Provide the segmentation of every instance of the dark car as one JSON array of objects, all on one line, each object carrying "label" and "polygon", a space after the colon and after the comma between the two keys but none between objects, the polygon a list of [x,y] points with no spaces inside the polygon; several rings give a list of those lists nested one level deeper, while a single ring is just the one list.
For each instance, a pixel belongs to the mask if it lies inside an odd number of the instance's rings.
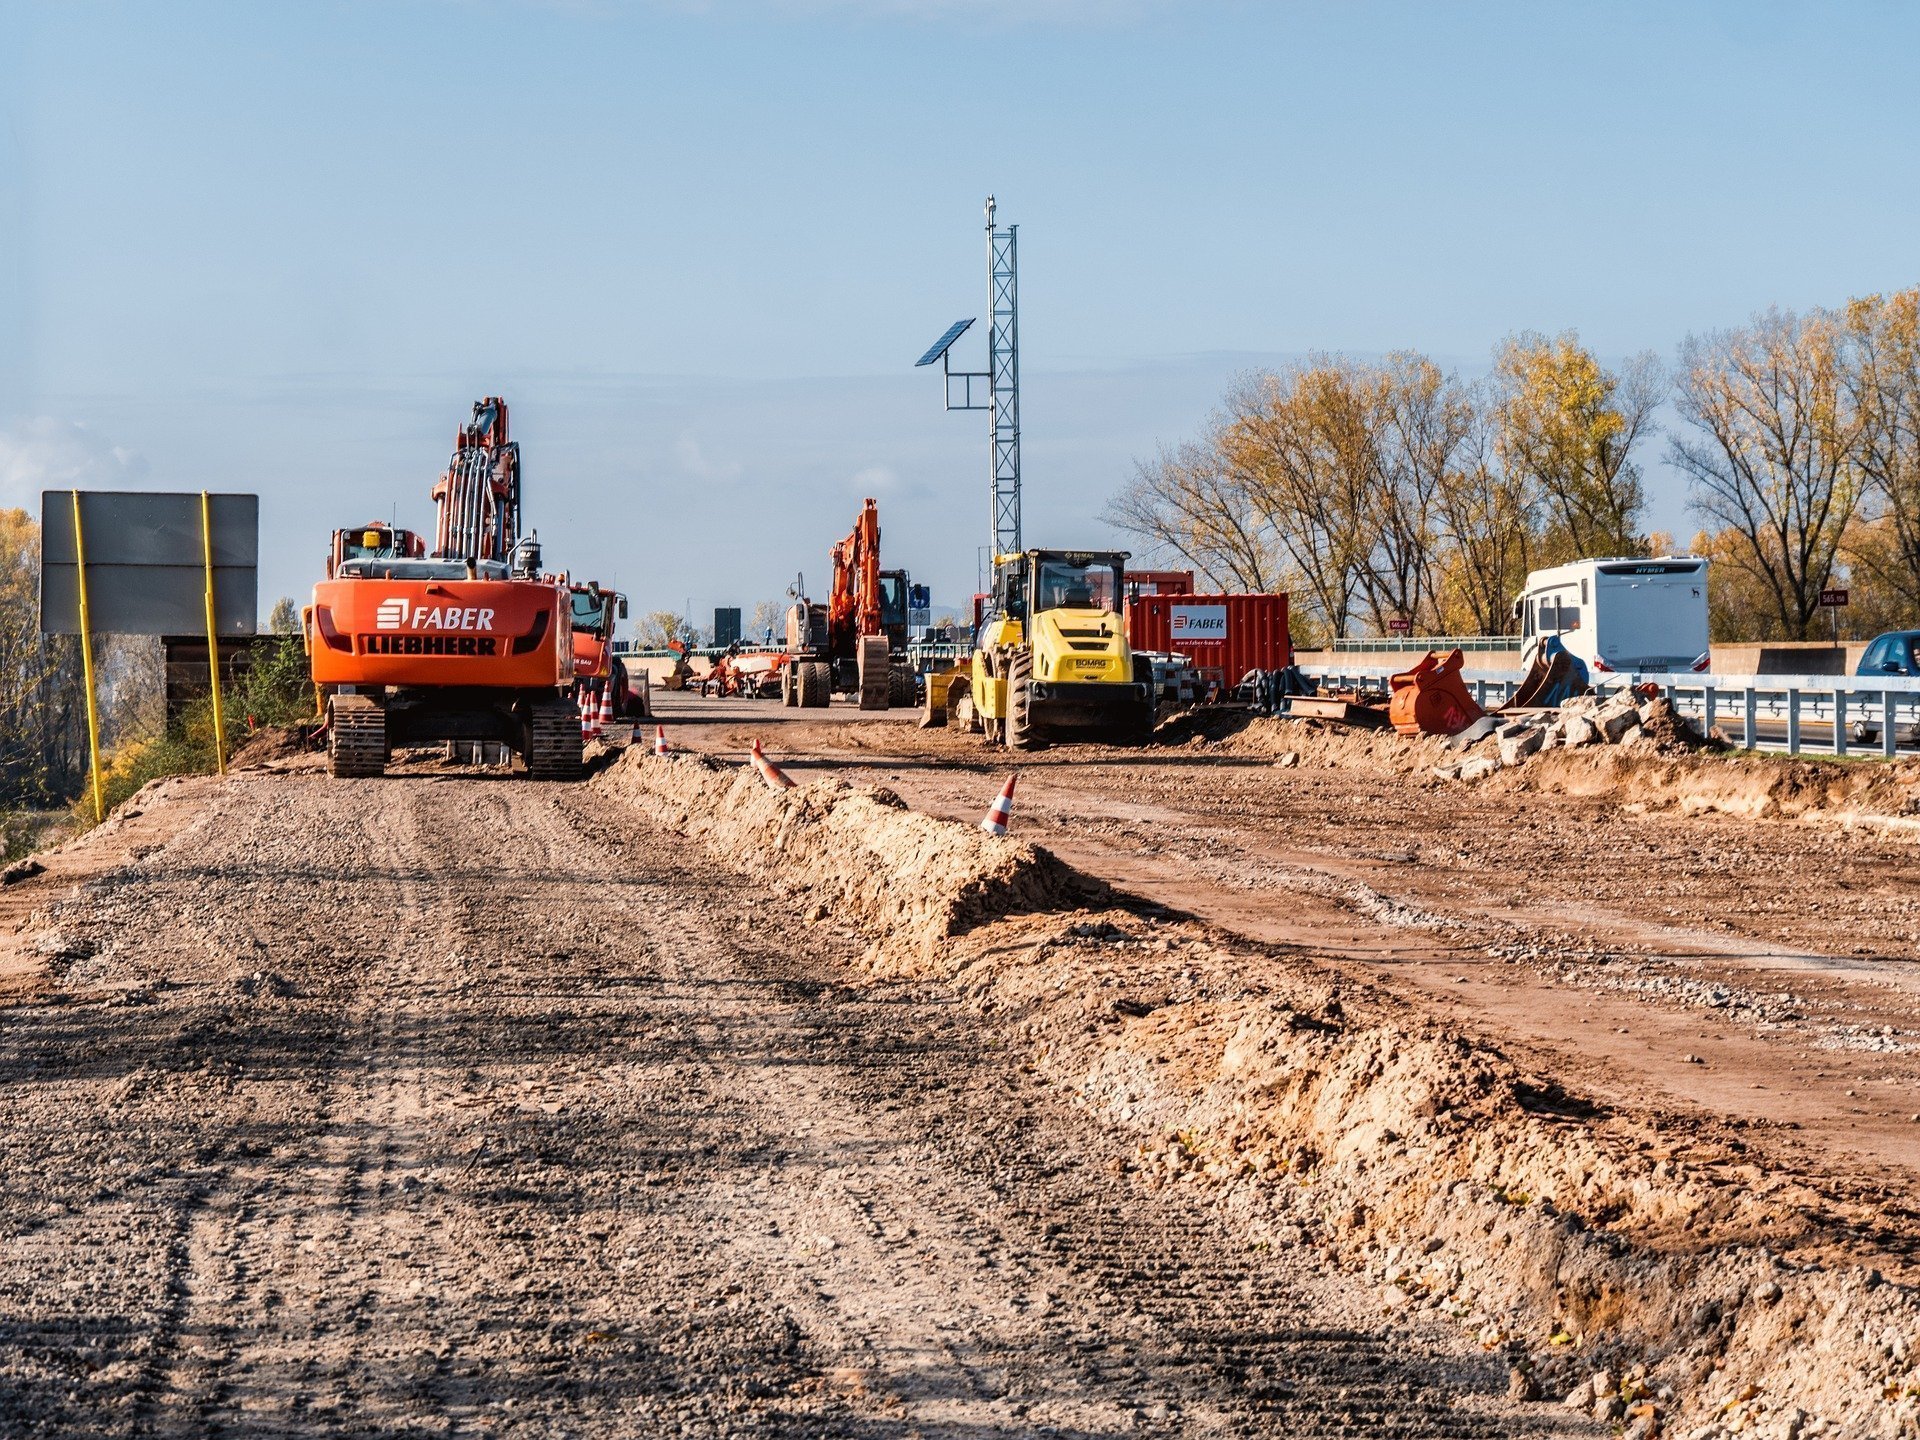
[{"label": "dark car", "polygon": [[1878,636],[1868,645],[1856,667],[1856,676],[1875,676],[1888,675],[1906,677],[1920,676],[1920,631],[1897,631]]},{"label": "dark car", "polygon": [[[1920,677],[1920,631],[1899,631],[1881,634],[1868,645],[1856,667],[1855,677]],[[1855,721],[1851,728],[1852,738],[1870,744],[1880,738],[1880,725],[1871,721]],[[1920,743],[1920,723],[1902,726],[1902,738],[1908,743]]]}]

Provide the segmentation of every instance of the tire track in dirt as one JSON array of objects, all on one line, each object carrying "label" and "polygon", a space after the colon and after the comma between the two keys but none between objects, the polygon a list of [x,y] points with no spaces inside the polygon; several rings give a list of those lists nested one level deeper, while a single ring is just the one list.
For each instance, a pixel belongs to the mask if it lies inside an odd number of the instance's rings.
[{"label": "tire track in dirt", "polygon": [[1505,1372],[1354,1325],[1324,1281],[1246,1247],[1228,1220],[1182,1194],[1157,1194],[1104,1168],[1128,1144],[1022,1074],[1007,1040],[939,986],[865,984],[841,963],[847,944],[621,805],[585,789],[466,778],[341,782],[298,776],[238,778],[164,850],[107,876],[52,919],[96,948],[61,976],[71,1003],[10,1011],[0,1035],[0,1079],[14,1099],[0,1174],[0,1408],[17,1434],[716,1435],[970,1436],[1056,1433],[1487,1435],[1542,1432],[1484,1398]]}]

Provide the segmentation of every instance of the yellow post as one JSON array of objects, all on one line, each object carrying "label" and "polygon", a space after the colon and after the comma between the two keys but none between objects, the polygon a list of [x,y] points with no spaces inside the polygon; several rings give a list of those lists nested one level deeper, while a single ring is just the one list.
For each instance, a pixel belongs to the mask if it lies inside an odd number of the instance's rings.
[{"label": "yellow post", "polygon": [[208,492],[201,491],[203,534],[203,552],[205,583],[204,594],[209,653],[215,749],[218,774],[225,776],[224,725],[215,605],[214,580],[211,544],[210,503]]},{"label": "yellow post", "polygon": [[71,492],[74,533],[78,601],[91,767],[91,786],[96,824],[104,820],[103,790],[101,772],[98,717],[95,689],[83,531],[79,490]]}]

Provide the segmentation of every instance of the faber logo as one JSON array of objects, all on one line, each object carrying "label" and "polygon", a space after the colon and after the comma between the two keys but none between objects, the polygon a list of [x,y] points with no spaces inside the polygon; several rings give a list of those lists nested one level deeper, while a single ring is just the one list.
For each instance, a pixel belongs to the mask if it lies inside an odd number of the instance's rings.
[{"label": "faber logo", "polygon": [[494,628],[495,609],[483,607],[439,606],[424,605],[414,608],[405,597],[392,597],[379,603],[376,609],[375,624],[377,630],[448,631],[472,631],[489,632]]},{"label": "faber logo", "polygon": [[1227,608],[1223,605],[1175,605],[1171,607],[1170,628],[1174,640],[1196,641],[1205,640],[1221,641],[1227,639],[1228,629]]}]

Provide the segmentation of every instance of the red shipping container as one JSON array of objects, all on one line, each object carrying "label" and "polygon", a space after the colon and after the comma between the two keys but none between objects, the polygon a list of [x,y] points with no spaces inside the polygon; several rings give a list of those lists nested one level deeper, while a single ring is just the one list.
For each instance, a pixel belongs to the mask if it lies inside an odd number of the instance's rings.
[{"label": "red shipping container", "polygon": [[1235,687],[1250,670],[1279,670],[1293,663],[1288,627],[1288,598],[1285,594],[1238,593],[1203,595],[1141,595],[1127,611],[1129,645],[1136,651],[1173,652],[1188,655],[1204,680],[1219,680],[1223,688]]},{"label": "red shipping container", "polygon": [[1193,571],[1145,571],[1128,568],[1125,575],[1127,595],[1129,602],[1141,595],[1191,595],[1195,588],[1195,575]]}]

